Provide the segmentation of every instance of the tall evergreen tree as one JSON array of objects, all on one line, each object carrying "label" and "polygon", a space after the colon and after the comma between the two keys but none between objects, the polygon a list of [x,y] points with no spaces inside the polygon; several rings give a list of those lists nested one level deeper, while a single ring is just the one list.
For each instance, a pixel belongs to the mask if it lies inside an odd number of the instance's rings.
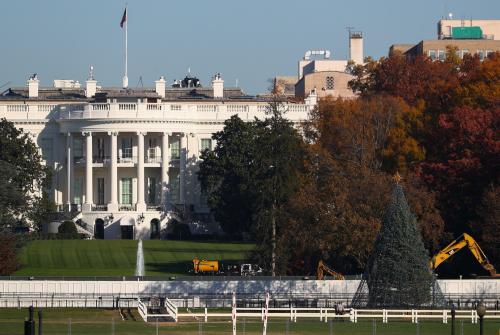
[{"label": "tall evergreen tree", "polygon": [[255,127],[253,123],[246,123],[236,115],[225,121],[225,126],[223,130],[214,134],[212,138],[218,143],[212,151],[208,150],[202,153],[200,167],[198,175],[202,191],[207,197],[207,201],[215,218],[225,233],[237,237],[250,232],[252,224],[252,213],[254,212],[256,175],[255,162],[256,162]]},{"label": "tall evergreen tree", "polygon": [[30,135],[15,127],[14,123],[10,122],[5,119],[0,119],[0,184],[2,192],[0,194],[0,229],[10,230],[18,221],[25,221],[29,218],[31,213],[38,205],[41,199],[41,191],[50,181],[50,174],[49,169],[42,164],[42,159],[38,151],[36,144],[31,140]]},{"label": "tall evergreen tree", "polygon": [[298,189],[300,184],[299,176],[303,170],[306,153],[304,149],[302,138],[294,127],[293,123],[285,118],[286,107],[276,95],[267,107],[267,118],[263,120],[255,120],[255,125],[258,135],[255,143],[258,154],[256,162],[257,179],[256,188],[258,195],[256,199],[256,209],[254,213],[255,229],[255,234],[258,240],[256,255],[260,263],[269,268],[272,276],[286,271],[285,267],[278,268],[277,241],[278,235],[282,233],[278,224],[279,218],[283,216],[287,202]]},{"label": "tall evergreen tree", "polygon": [[411,212],[400,184],[396,183],[393,192],[391,201],[387,209],[364,276],[352,305],[360,307],[359,300],[365,284],[368,291],[367,307],[416,307],[431,304],[431,291],[433,284],[433,279],[429,269],[429,258],[416,223],[415,217]]},{"label": "tall evergreen tree", "polygon": [[285,106],[279,99],[275,98],[269,104],[267,110],[267,118],[263,120],[256,119],[252,122],[245,122],[236,116],[226,121],[224,129],[213,136],[217,143],[213,151],[207,151],[202,154],[198,175],[203,193],[207,196],[209,205],[216,219],[226,233],[237,236],[248,232],[257,241],[257,248],[254,255],[256,260],[273,274],[284,273],[286,269],[277,267],[277,237],[280,233],[279,220],[284,210],[284,206],[291,196],[298,188],[300,181],[298,176],[303,168],[305,153],[302,139],[292,122],[284,118]]}]

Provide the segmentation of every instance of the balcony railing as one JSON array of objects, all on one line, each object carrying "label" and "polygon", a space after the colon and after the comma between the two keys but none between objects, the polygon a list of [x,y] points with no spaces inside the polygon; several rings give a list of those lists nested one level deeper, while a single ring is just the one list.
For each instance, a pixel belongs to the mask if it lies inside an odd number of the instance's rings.
[{"label": "balcony railing", "polygon": [[147,163],[160,163],[162,162],[162,158],[161,156],[149,157],[146,156],[144,159],[144,162]]},{"label": "balcony railing", "polygon": [[119,207],[119,211],[133,211],[133,205],[128,204],[124,205],[126,204],[121,204]]},{"label": "balcony railing", "polygon": [[108,207],[107,205],[93,205],[92,207],[92,211],[107,211]]},{"label": "balcony railing", "polygon": [[[263,118],[268,108],[267,104],[263,102],[249,104],[199,104],[187,103],[179,104],[163,103],[159,104],[141,103],[94,103],[84,104],[70,108],[61,109],[58,117],[61,119],[145,119],[194,120],[198,121],[203,120],[209,121],[224,120],[235,114],[244,120],[252,120],[256,117]],[[307,119],[308,113],[313,106],[305,104],[285,103],[282,109],[289,112],[285,116],[292,121],[301,121]],[[21,105],[15,105],[15,107],[8,107],[7,111],[16,110],[30,112],[28,108]],[[4,106],[0,106],[0,115],[2,110]]]},{"label": "balcony railing", "polygon": [[147,211],[162,211],[162,209],[163,209],[161,205],[147,205]]},{"label": "balcony railing", "polygon": [[110,162],[110,156],[94,156],[93,159],[93,163],[109,164],[108,163]]},{"label": "balcony railing", "polygon": [[135,156],[128,156],[124,157],[120,156],[118,158],[118,163],[137,163],[137,157]]}]

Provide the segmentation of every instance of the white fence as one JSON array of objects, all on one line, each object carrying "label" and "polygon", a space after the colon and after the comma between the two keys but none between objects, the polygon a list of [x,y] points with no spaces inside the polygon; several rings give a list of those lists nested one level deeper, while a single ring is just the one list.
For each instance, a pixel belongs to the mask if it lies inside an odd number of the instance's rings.
[{"label": "white fence", "polygon": [[178,310],[176,306],[170,302],[168,298],[166,298],[163,306],[165,311],[167,312],[166,314],[156,313],[149,313],[148,304],[144,302],[140,299],[137,299],[137,303],[138,311],[140,315],[143,319],[146,322],[154,320],[160,320],[166,318],[175,322],[179,321],[178,320]]},{"label": "white fence", "polygon": [[[152,295],[161,296],[174,295],[191,296],[217,294],[231,294],[235,292],[239,294],[260,294],[264,292],[270,292],[277,295],[298,295],[353,296],[359,286],[359,280],[325,280],[321,281],[315,280],[292,280],[288,279],[278,280],[269,279],[241,280],[178,280],[166,281],[116,280],[110,281],[95,279],[95,280],[0,280],[0,299],[4,296],[71,295],[101,296],[105,295],[137,297],[141,295]],[[483,297],[492,297],[500,299],[500,280],[438,280],[442,292],[446,295],[468,297],[473,296],[479,299]]]},{"label": "white fence", "polygon": [[[356,323],[362,319],[379,320],[383,323],[388,323],[391,321],[408,321],[412,323],[418,323],[422,320],[439,320],[443,323],[447,323],[451,318],[451,314],[450,310],[418,310],[414,309],[410,310],[380,309],[348,309],[343,313],[339,313],[333,308],[268,308],[268,318],[280,318],[288,319],[293,322],[297,322],[297,319],[317,319],[320,321],[328,322],[328,320],[344,320]],[[210,312],[206,307],[202,313],[179,313],[178,318],[193,318],[207,322],[212,318],[232,318],[232,312]],[[264,308],[236,308],[236,318],[257,318],[264,319]],[[456,320],[465,320],[473,323],[477,323],[479,318],[475,310],[456,310]],[[489,319],[500,320],[500,311],[496,310],[488,310],[484,319]]]}]

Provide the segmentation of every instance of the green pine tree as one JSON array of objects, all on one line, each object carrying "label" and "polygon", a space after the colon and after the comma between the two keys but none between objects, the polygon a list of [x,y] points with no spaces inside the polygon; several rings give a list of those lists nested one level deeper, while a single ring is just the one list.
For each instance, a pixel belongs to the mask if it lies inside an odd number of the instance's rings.
[{"label": "green pine tree", "polygon": [[425,305],[431,302],[431,296],[432,276],[429,269],[429,258],[416,223],[416,218],[411,212],[407,202],[401,185],[397,183],[394,189],[391,202],[388,207],[370,259],[368,265],[366,278],[369,291],[368,300],[368,307],[415,307]]}]

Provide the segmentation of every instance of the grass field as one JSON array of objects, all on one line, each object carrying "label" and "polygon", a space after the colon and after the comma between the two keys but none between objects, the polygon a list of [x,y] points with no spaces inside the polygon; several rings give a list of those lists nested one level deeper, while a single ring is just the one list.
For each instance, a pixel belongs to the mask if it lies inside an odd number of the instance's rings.
[{"label": "grass field", "polygon": [[[64,335],[69,334],[69,326],[71,322],[71,335],[98,334],[133,335],[156,335],[156,324],[145,324],[134,309],[128,320],[123,321],[118,311],[108,310],[82,309],[42,309],[44,318],[43,335]],[[158,334],[187,335],[200,334],[200,326],[202,334],[232,334],[230,320],[218,322],[201,323],[196,320],[188,318],[183,320],[176,324],[159,324]],[[409,322],[393,322],[383,325],[379,320],[376,324],[376,335],[404,335],[409,334],[432,335],[444,335],[450,334],[450,324],[443,324],[439,322],[421,322],[418,326]],[[299,320],[295,323],[287,323],[283,321],[270,320],[268,327],[268,334],[286,334],[288,329],[288,334],[330,334],[330,324],[313,320]],[[27,314],[27,309],[0,309],[0,335],[23,335],[23,321]],[[332,334],[339,335],[374,335],[372,320],[355,324],[348,322],[337,322],[332,324]],[[238,334],[256,335],[262,333],[262,323],[257,320],[243,320],[239,319],[237,327]],[[463,335],[475,335],[479,333],[479,325],[468,322],[463,322]],[[497,334],[500,326],[500,322],[485,322],[485,334]],[[462,325],[457,323],[457,334],[461,334]]]},{"label": "grass field", "polygon": [[[135,270],[137,245],[137,241],[127,240],[39,240],[30,242],[24,247],[20,256],[22,267],[15,275],[46,276],[118,276],[133,275]],[[248,258],[248,253],[254,248],[253,244],[237,243],[179,241],[149,240],[143,242],[146,271],[146,275],[188,275],[187,270],[192,267],[192,259],[195,257],[236,263],[241,262]]]}]

